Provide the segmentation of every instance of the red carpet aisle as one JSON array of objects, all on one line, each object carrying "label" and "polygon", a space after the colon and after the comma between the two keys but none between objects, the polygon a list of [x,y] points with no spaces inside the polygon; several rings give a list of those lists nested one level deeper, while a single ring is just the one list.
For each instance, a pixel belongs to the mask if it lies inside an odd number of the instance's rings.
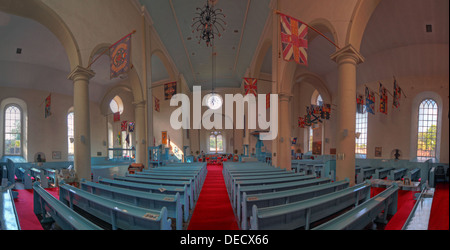
[{"label": "red carpet aisle", "polygon": [[[414,195],[417,192],[401,190],[398,190],[398,196],[397,211],[395,215],[390,219],[384,230],[401,230],[401,229],[406,221],[415,204]],[[380,193],[386,189],[384,188],[379,188],[371,187],[371,198]]]},{"label": "red carpet aisle", "polygon": [[226,188],[222,173],[222,166],[218,165],[208,165],[207,167],[208,171],[206,179],[203,186],[187,230],[239,230],[239,228],[233,212]]},{"label": "red carpet aisle", "polygon": [[[39,221],[33,211],[33,189],[18,189],[19,194],[17,199],[14,199],[15,204],[17,213],[19,218],[19,222],[22,230],[43,230],[43,229]],[[57,188],[50,188],[46,189],[49,193],[58,198],[58,192]]]},{"label": "red carpet aisle", "polygon": [[445,183],[437,183],[434,195],[430,214],[430,218],[428,226],[428,230],[449,230],[449,182]]}]

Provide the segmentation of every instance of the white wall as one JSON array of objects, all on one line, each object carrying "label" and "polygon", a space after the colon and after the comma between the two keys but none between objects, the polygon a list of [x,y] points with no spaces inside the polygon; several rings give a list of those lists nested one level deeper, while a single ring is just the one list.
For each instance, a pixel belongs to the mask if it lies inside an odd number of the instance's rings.
[{"label": "white wall", "polygon": [[[46,118],[44,116],[45,99],[50,93],[36,90],[6,87],[0,87],[0,102],[5,99],[13,97],[23,100],[27,106],[27,152],[24,158],[28,161],[33,161],[35,153],[40,152],[44,153],[47,161],[63,161],[68,159],[67,124],[67,115],[69,110],[73,105],[73,97],[54,93],[52,93],[51,108],[52,115]],[[106,146],[103,145],[103,141],[106,141],[106,125],[104,116],[100,114],[99,104],[91,102],[90,107],[91,135],[91,156],[97,156],[97,152],[101,152],[103,157],[107,155]],[[56,160],[52,159],[52,151],[61,151],[61,160]],[[3,139],[0,145],[0,156],[3,156]],[[4,110],[2,110],[2,118]],[[3,123],[4,120],[0,119]]]}]

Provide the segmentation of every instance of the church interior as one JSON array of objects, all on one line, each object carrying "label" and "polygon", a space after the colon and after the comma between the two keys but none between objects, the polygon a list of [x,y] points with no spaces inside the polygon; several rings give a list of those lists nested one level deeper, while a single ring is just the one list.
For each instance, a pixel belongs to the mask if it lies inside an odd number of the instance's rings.
[{"label": "church interior", "polygon": [[1,179],[0,226],[2,230],[365,230],[449,230],[449,0],[439,0],[106,0],[56,1],[52,0],[0,0],[0,175]]}]

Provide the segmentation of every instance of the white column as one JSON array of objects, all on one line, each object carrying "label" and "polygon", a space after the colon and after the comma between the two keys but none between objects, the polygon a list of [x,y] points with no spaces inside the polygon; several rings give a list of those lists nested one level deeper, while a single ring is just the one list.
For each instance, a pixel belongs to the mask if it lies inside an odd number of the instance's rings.
[{"label": "white column", "polygon": [[135,109],[135,136],[136,144],[135,142],[136,148],[136,163],[141,163],[145,166],[147,161],[146,158],[146,149],[145,118],[145,105],[146,105],[145,101],[143,101],[138,103],[134,103]]},{"label": "white column", "polygon": [[336,180],[339,181],[349,177],[351,187],[355,184],[355,145],[356,111],[356,65],[365,61],[361,54],[350,44],[331,55],[331,59],[338,63],[338,100],[337,104],[338,130],[336,137],[337,141],[336,158]]},{"label": "white column", "polygon": [[89,98],[89,81],[95,74],[92,70],[77,66],[70,74],[67,78],[73,81],[74,87],[74,139],[74,165],[78,182],[83,178],[87,180],[91,180],[91,157],[90,134],[90,121]]},{"label": "white column", "polygon": [[288,112],[292,95],[287,93],[280,93],[279,96],[279,111],[280,109],[278,123],[278,135],[277,139],[278,149],[278,159],[277,166],[283,169],[291,170],[291,140],[290,142],[291,134],[291,129],[290,112]]}]

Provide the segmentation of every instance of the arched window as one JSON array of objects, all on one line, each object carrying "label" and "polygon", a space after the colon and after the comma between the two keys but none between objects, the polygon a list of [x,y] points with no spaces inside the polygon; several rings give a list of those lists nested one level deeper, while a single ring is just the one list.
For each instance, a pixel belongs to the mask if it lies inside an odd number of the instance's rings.
[{"label": "arched window", "polygon": [[436,158],[437,142],[438,110],[438,106],[436,102],[432,99],[425,99],[420,103],[418,113],[418,119],[417,142],[417,160],[420,161],[427,161],[425,160]]},{"label": "arched window", "polygon": [[[322,133],[323,135],[322,127],[323,129],[322,123],[315,123],[308,127],[308,136],[307,134],[308,142],[308,151],[313,153],[312,154],[320,155],[322,150]],[[311,100],[311,104],[319,106],[322,106],[323,102],[322,96],[319,94],[318,90],[315,90],[312,95]]]},{"label": "arched window", "polygon": [[363,111],[362,113],[356,112],[356,127],[355,132],[356,136],[355,141],[355,157],[358,158],[366,158],[367,154],[367,142],[368,114],[365,110],[365,106],[363,106]]},{"label": "arched window", "polygon": [[69,161],[73,161],[74,159],[74,112],[72,111],[73,112],[69,112],[67,116],[67,126],[68,132],[67,130],[68,142],[68,159]]},{"label": "arched window", "polygon": [[223,137],[220,131],[213,131],[215,132],[211,132],[209,143],[209,151],[212,152],[223,152],[224,148],[223,141]]},{"label": "arched window", "polygon": [[22,155],[23,152],[22,147],[23,140],[22,142],[22,112],[19,106],[14,104],[5,106],[4,119],[4,155]]},{"label": "arched window", "polygon": [[113,113],[115,113],[119,112],[121,115],[123,112],[123,104],[122,99],[118,96],[116,96],[111,100],[110,104],[110,108]]}]

